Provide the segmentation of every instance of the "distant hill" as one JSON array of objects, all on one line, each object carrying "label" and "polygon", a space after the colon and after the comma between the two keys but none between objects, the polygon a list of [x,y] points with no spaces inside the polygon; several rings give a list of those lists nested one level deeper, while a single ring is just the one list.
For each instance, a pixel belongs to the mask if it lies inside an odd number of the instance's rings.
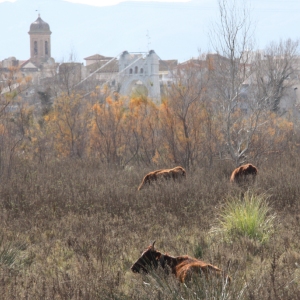
[{"label": "distant hill", "polygon": [[[39,12],[43,20],[49,24],[52,32],[52,55],[56,61],[68,60],[71,53],[75,55],[75,60],[83,62],[83,58],[97,53],[107,56],[115,56],[124,50],[140,52],[154,49],[161,59],[176,59],[183,61],[198,55],[198,49],[208,52],[208,33],[212,20],[217,18],[217,1],[203,0],[196,0],[185,3],[129,2],[107,7],[96,7],[87,5],[70,3],[62,0],[18,0],[14,3],[6,2],[0,3],[0,60],[14,55],[17,59],[29,59],[29,37],[28,33],[30,24],[36,20]],[[258,20],[256,31],[259,41],[259,46],[263,46],[269,41],[283,37],[297,38],[295,25],[298,21],[298,15],[300,11],[300,5],[292,1],[299,9],[293,9],[287,6],[285,11],[280,10],[279,1],[274,3],[266,0],[251,0],[256,5],[261,5],[254,10],[254,18]]]}]

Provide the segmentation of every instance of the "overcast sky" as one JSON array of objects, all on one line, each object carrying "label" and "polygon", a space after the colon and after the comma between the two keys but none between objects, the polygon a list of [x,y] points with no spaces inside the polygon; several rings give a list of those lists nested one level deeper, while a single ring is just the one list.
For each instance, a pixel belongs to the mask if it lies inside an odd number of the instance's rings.
[{"label": "overcast sky", "polygon": [[[68,53],[75,52],[78,60],[82,62],[84,58],[96,53],[113,57],[124,50],[135,52],[153,50],[163,59],[176,59],[183,61],[199,55],[199,49],[203,52],[212,51],[209,42],[208,33],[212,23],[219,19],[217,0],[151,0],[123,0],[0,0],[0,34],[5,43],[1,43],[0,50],[0,60],[12,56],[25,60],[29,56],[28,37],[28,31],[30,24],[36,20],[38,12],[50,26],[52,33],[52,55],[57,60],[67,59]],[[300,38],[299,24],[300,6],[300,0],[245,0],[249,4],[256,49],[263,49],[271,42],[289,38],[296,40]],[[227,1],[239,3],[244,0],[229,0]],[[12,14],[18,22],[11,22]],[[81,14],[79,27],[78,18]],[[66,23],[66,10],[68,18]]]},{"label": "overcast sky", "polygon": [[[66,1],[75,3],[79,3],[96,6],[105,6],[114,5],[122,2],[129,1],[127,0],[64,0]],[[165,2],[188,2],[191,0],[129,0],[131,1],[144,2],[148,1]],[[0,2],[4,2],[7,1],[11,2],[15,2],[17,0],[0,0]]]},{"label": "overcast sky", "polygon": [[[114,5],[122,2],[129,1],[127,0],[64,0],[66,1],[75,3],[79,3],[91,5],[98,6],[105,6]],[[153,1],[162,2],[187,2],[190,0],[155,0]],[[133,1],[144,2],[150,0],[130,0]]]}]

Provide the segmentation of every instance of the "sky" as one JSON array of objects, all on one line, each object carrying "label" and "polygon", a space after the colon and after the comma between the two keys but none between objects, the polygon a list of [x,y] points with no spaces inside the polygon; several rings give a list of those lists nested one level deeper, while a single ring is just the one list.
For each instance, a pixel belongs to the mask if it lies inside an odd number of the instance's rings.
[{"label": "sky", "polygon": [[[96,6],[106,6],[118,4],[119,3],[127,1],[125,0],[66,0],[66,1],[75,3],[79,3]],[[155,0],[153,1],[160,2],[187,2],[190,0],[164,0],[166,1],[160,0]],[[141,2],[145,2],[150,0],[132,0],[134,1]]]},{"label": "sky", "polygon": [[[78,3],[90,5],[95,6],[109,6],[119,4],[119,3],[128,1],[129,0],[65,0],[65,1],[74,3]],[[161,2],[188,2],[191,0],[151,0],[150,1]],[[0,0],[0,4],[2,2],[8,1],[9,2],[14,2],[17,0]],[[130,1],[143,2],[149,1],[150,0],[130,0]]]},{"label": "sky", "polygon": [[[28,30],[31,23],[36,20],[39,12],[43,20],[49,24],[52,32],[51,39],[52,48],[51,55],[57,61],[66,61],[70,53],[75,53],[77,61],[84,62],[84,58],[97,53],[103,55],[113,57],[125,50],[132,52],[144,52],[152,49],[163,59],[177,59],[181,62],[197,56],[201,52],[213,51],[210,46],[208,34],[213,22],[219,19],[217,0],[151,0],[122,0],[0,0],[1,7],[0,18],[0,36],[6,43],[0,43],[0,61],[8,57],[13,56],[23,60],[29,57],[29,41]],[[252,6],[250,12],[254,31],[255,49],[263,49],[271,42],[289,38],[293,40],[300,39],[299,23],[300,5],[300,0],[244,0]],[[11,22],[12,13],[18,21]],[[243,0],[232,0],[238,3]]]}]

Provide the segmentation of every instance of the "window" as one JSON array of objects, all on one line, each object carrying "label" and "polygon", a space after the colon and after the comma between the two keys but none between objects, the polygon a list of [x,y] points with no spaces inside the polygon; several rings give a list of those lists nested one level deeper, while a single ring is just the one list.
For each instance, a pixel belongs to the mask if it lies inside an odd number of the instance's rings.
[{"label": "window", "polygon": [[141,74],[143,74],[143,68],[141,68],[140,71]]},{"label": "window", "polygon": [[38,48],[37,41],[34,41],[34,55],[37,55],[38,53]]},{"label": "window", "polygon": [[129,74],[132,74],[133,72],[132,68],[131,70],[130,68]]},{"label": "window", "polygon": [[135,70],[135,74],[139,73],[138,72],[138,67],[136,65]]},{"label": "window", "polygon": [[45,55],[48,55],[49,54],[48,47],[48,41],[45,41]]}]

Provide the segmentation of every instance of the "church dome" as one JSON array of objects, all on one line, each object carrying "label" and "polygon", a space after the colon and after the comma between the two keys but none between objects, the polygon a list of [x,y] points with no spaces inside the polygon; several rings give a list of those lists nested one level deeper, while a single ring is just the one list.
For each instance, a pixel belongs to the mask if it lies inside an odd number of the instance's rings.
[{"label": "church dome", "polygon": [[30,29],[29,33],[49,33],[51,34],[50,28],[49,24],[42,20],[40,16],[39,14],[37,20],[30,25]]}]

